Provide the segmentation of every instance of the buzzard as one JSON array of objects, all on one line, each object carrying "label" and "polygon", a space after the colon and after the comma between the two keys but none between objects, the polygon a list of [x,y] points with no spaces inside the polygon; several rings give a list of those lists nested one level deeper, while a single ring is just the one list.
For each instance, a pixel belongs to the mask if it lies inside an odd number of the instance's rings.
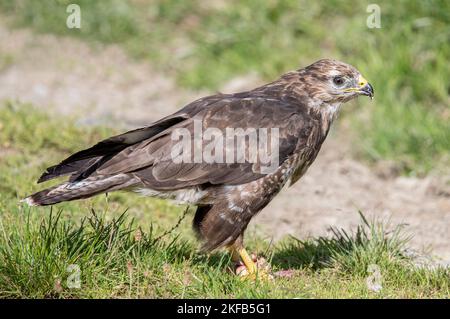
[{"label": "buzzard", "polygon": [[[257,276],[257,266],[244,248],[243,235],[251,219],[268,204],[287,182],[291,185],[298,181],[315,159],[342,104],[361,95],[373,97],[373,88],[353,66],[333,59],[322,59],[304,68],[286,73],[275,81],[245,92],[230,94],[217,94],[201,98],[187,105],[177,112],[147,126],[108,138],[87,149],[79,151],[56,165],[48,168],[39,179],[38,183],[62,176],[69,175],[68,181],[36,193],[22,200],[32,206],[52,205],[61,202],[86,198],[99,194],[120,190],[136,191],[146,195],[169,199],[198,206],[192,223],[194,229],[203,243],[202,250],[209,251],[224,247],[229,249],[234,260],[243,262],[249,275]],[[212,136],[227,132],[231,128],[239,128],[245,132],[252,129],[264,132],[271,129],[270,150],[266,153],[277,160],[270,170],[263,170],[262,156],[250,156],[250,136],[244,136],[242,156],[230,156],[235,160],[214,161],[196,158],[196,148],[209,145],[212,157],[231,150],[230,154],[237,155],[236,144],[213,141]],[[208,138],[195,134],[196,127],[205,132],[212,128],[214,133]],[[194,147],[194,151],[180,147],[180,136],[188,140],[182,145]]]}]

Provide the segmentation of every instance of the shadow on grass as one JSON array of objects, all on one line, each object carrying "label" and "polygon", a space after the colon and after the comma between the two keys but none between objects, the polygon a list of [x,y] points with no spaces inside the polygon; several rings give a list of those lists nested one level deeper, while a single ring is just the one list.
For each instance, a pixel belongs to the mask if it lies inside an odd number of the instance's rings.
[{"label": "shadow on grass", "polygon": [[279,248],[274,252],[271,262],[274,267],[281,269],[305,269],[318,270],[324,268],[337,267],[341,270],[346,271],[365,273],[369,264],[383,264],[394,261],[405,261],[409,258],[405,254],[410,237],[403,232],[403,225],[397,225],[391,230],[387,230],[385,224],[377,221],[368,221],[360,211],[359,213],[362,222],[352,233],[345,230],[332,227],[330,229],[332,236],[328,237],[320,237],[303,240],[293,237],[279,244]]},{"label": "shadow on grass", "polygon": [[[362,213],[358,211],[361,221],[354,231],[330,227],[331,237],[319,237],[302,240],[292,237],[269,248],[260,257],[267,257],[275,270],[306,269],[315,271],[325,268],[337,268],[342,271],[357,274],[366,274],[369,265],[376,264],[381,266],[393,263],[411,261],[407,253],[407,247],[410,237],[403,231],[405,225],[401,224],[388,229],[387,223],[374,220],[369,222]],[[209,254],[203,254],[194,249],[191,256],[194,264],[203,265],[209,269],[214,269],[218,271],[232,270],[234,264],[229,253],[220,251]]]}]

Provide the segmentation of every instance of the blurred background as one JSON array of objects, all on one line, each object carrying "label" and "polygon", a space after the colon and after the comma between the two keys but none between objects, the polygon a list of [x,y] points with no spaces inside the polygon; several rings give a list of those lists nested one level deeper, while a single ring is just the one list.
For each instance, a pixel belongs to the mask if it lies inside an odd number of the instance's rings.
[{"label": "blurred background", "polygon": [[[147,124],[176,110],[196,98],[219,91],[229,93],[252,88],[271,80],[290,70],[303,67],[321,58],[335,58],[354,65],[375,87],[375,100],[361,99],[346,105],[319,157],[301,182],[284,192],[259,216],[252,229],[275,239],[291,234],[302,237],[327,233],[328,226],[350,226],[359,221],[357,211],[409,225],[415,247],[429,250],[444,260],[450,261],[450,4],[447,0],[411,1],[333,1],[269,0],[209,1],[141,0],[64,1],[0,0],[0,210],[12,210],[17,199],[38,188],[33,182],[44,168],[60,160],[69,153],[108,135]],[[145,208],[153,210],[155,214],[146,214],[141,208],[130,211],[139,219],[150,218],[161,223],[172,210],[151,199]],[[67,28],[67,6],[72,3],[79,4],[81,28]],[[372,26],[374,12],[368,4],[376,4],[379,9],[379,28]],[[128,202],[120,195],[113,195],[112,203],[134,205],[135,197]],[[74,213],[82,204],[70,203],[66,208]]]}]

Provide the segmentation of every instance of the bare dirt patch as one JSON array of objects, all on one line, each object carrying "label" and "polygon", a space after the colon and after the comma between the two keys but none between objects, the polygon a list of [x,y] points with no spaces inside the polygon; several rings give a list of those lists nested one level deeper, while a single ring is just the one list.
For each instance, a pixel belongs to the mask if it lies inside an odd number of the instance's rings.
[{"label": "bare dirt patch", "polygon": [[267,235],[274,234],[276,239],[288,234],[301,238],[328,234],[330,226],[349,228],[354,227],[360,223],[359,210],[363,212],[366,217],[386,221],[392,225],[405,224],[405,231],[413,236],[411,243],[415,249],[439,256],[442,262],[450,265],[450,189],[442,177],[429,177],[422,179],[399,176],[386,178],[381,178],[368,166],[349,157],[343,146],[347,144],[338,137],[334,136],[326,141],[316,161],[298,183],[289,188],[285,188],[257,217],[253,224],[261,224],[263,230]]},{"label": "bare dirt patch", "polygon": [[0,40],[2,44],[0,51],[0,57],[8,57],[8,63],[0,72],[0,100],[10,99],[33,103],[36,107],[46,107],[49,112],[56,111],[63,114],[72,115],[89,124],[112,121],[123,126],[145,124],[175,111],[180,106],[206,93],[182,90],[176,86],[173,80],[164,75],[154,71],[150,64],[133,62],[117,46],[90,46],[74,39],[49,35],[37,35],[25,30],[11,30],[0,24]]},{"label": "bare dirt patch", "polygon": [[[0,100],[13,99],[32,103],[39,107],[48,107],[46,111],[74,115],[84,124],[107,124],[121,127],[140,126],[171,113],[190,101],[212,92],[194,92],[179,88],[172,79],[154,70],[150,64],[130,60],[117,46],[90,46],[77,40],[46,35],[36,35],[26,30],[11,30],[0,24],[0,58],[5,57],[0,72]],[[294,186],[283,191],[252,223],[252,228],[256,226],[270,237],[277,239],[289,234],[299,237],[325,235],[329,226],[350,227],[359,223],[358,208],[370,218],[374,216],[409,225],[408,229],[414,236],[412,244],[418,249],[430,249],[446,263],[450,263],[450,194],[448,178],[428,177],[424,179],[391,176],[382,177],[366,165],[351,158],[348,151],[350,145],[343,135],[333,134],[326,142],[316,161],[304,177]],[[238,78],[224,86],[224,91],[236,91],[251,87],[259,81],[253,74],[246,78]]]}]

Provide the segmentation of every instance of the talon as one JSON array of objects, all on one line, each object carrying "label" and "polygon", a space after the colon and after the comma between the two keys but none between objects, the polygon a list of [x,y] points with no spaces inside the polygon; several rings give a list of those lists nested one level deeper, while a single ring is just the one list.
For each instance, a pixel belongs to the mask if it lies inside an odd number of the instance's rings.
[{"label": "talon", "polygon": [[234,256],[239,255],[242,261],[237,262],[235,271],[236,275],[240,276],[243,281],[248,279],[253,280],[259,279],[266,280],[271,280],[274,278],[270,272],[270,266],[265,259],[261,257],[257,258],[256,254],[249,255],[243,247],[234,253],[233,252]]},{"label": "talon", "polygon": [[245,268],[244,268],[240,270],[240,272],[236,274],[242,279],[240,280],[248,280],[255,281],[257,280],[270,281],[274,279],[274,276],[270,273],[264,270],[257,270],[257,272],[251,273],[249,273],[247,269]]},{"label": "talon", "polygon": [[249,273],[245,265],[241,265],[237,267],[235,271],[236,275],[243,277],[244,276],[248,276]]}]

